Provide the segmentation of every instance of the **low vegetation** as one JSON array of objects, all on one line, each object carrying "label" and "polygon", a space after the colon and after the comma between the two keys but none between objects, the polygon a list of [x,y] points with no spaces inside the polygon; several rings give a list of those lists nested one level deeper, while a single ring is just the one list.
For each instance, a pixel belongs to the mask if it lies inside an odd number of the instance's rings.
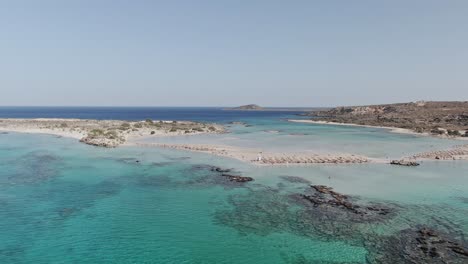
[{"label": "low vegetation", "polygon": [[174,134],[175,135],[187,133],[219,133],[225,131],[222,126],[197,122],[181,121],[154,121],[150,119],[143,121],[96,120],[79,120],[55,119],[43,120],[21,119],[0,119],[1,127],[7,129],[10,127],[14,131],[22,128],[26,131],[29,129],[37,130],[38,129],[47,130],[52,133],[66,134],[71,133],[73,137],[77,137],[81,138],[81,142],[92,145],[106,147],[115,147],[126,142],[127,138],[154,135]]}]

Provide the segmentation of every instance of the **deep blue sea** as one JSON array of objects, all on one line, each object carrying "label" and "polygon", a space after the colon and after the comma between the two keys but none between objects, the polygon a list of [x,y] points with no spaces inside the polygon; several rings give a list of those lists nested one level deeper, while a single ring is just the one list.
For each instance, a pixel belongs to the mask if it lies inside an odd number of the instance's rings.
[{"label": "deep blue sea", "polygon": [[143,120],[147,119],[162,120],[186,120],[224,123],[232,121],[250,119],[279,118],[292,116],[302,113],[300,110],[296,111],[244,111],[224,110],[220,107],[0,107],[0,118],[69,118],[90,119],[135,120]]}]

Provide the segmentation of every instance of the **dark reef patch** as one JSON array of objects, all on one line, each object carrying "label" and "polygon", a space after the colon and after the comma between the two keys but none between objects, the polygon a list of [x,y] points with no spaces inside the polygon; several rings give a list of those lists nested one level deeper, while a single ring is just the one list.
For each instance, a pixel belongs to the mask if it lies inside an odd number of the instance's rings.
[{"label": "dark reef patch", "polygon": [[308,259],[302,254],[291,255],[290,253],[288,254],[281,252],[280,254],[284,262],[284,263],[293,264],[363,264],[360,262],[352,262],[332,261],[327,261],[312,259]]},{"label": "dark reef patch", "polygon": [[249,177],[242,176],[238,175],[235,175],[227,174],[224,173],[220,175],[223,177],[226,177],[229,181],[234,182],[242,183],[247,182],[253,181],[253,178]]},{"label": "dark reef patch", "polygon": [[[328,241],[345,241],[348,245],[363,246],[369,251],[367,262],[376,264],[413,263],[468,263],[468,248],[463,237],[463,232],[454,232],[459,228],[451,223],[446,223],[443,218],[431,219],[430,225],[441,227],[450,231],[438,231],[423,227],[403,230],[394,235],[382,233],[382,229],[387,229],[391,227],[396,214],[403,207],[378,203],[365,203],[356,198],[337,193],[332,188],[325,186],[315,186],[307,190],[309,196],[318,195],[314,198],[320,202],[312,202],[305,198],[303,194],[284,194],[277,189],[255,186],[255,189],[247,188],[248,192],[242,195],[238,194],[229,196],[229,206],[217,210],[214,215],[214,223],[234,228],[242,235],[253,234],[264,236],[274,233],[286,232],[306,237]],[[317,263],[299,255],[295,258],[287,260],[287,263]],[[419,208],[405,208],[411,210]]]},{"label": "dark reef patch", "polygon": [[187,156],[180,157],[176,157],[164,155],[165,158],[169,160],[176,161],[183,161],[191,159],[191,157]]},{"label": "dark reef patch", "polygon": [[[304,198],[302,194],[290,194],[281,192],[277,189],[257,185],[248,188],[248,193],[241,195],[232,195],[229,199],[229,205],[224,209],[218,209],[214,215],[215,223],[233,228],[241,234],[253,233],[259,235],[266,235],[277,232],[286,232],[306,237],[328,241],[344,240],[349,244],[359,246],[369,237],[375,235],[375,229],[379,230],[379,225],[386,225],[396,214],[396,209],[378,204],[369,204],[363,205],[363,201],[358,204],[355,197],[351,203],[348,197],[337,193],[333,194],[344,202],[347,201],[351,206],[345,206],[338,203],[330,205],[326,203],[317,205]],[[331,196],[332,189],[321,190]],[[308,189],[311,195],[315,192]],[[326,200],[330,198],[317,198]]]},{"label": "dark reef patch", "polygon": [[468,204],[468,197],[455,197],[455,198],[463,203],[464,203]]},{"label": "dark reef patch", "polygon": [[114,158],[111,160],[115,160],[115,161],[127,164],[134,164],[139,163],[139,160],[135,158],[120,158],[114,159]]},{"label": "dark reef patch", "polygon": [[157,167],[161,167],[173,165],[176,163],[174,162],[170,162],[171,161],[167,162],[153,162],[152,161],[151,166]]},{"label": "dark reef patch", "polygon": [[235,171],[231,169],[223,168],[211,165],[203,164],[197,164],[190,167],[187,172],[192,176],[192,180],[188,182],[192,184],[213,185],[222,185],[228,188],[231,187],[238,187],[243,185],[247,182],[253,181],[254,179],[246,176],[242,176],[241,173]]},{"label": "dark reef patch", "polygon": [[300,177],[296,176],[280,176],[280,178],[288,182],[293,183],[308,184],[312,183],[310,181]]},{"label": "dark reef patch", "polygon": [[21,263],[21,258],[23,257],[26,250],[25,246],[19,245],[5,245],[7,246],[0,247],[0,260],[2,260],[2,263]]},{"label": "dark reef patch", "polygon": [[169,176],[163,175],[153,175],[149,176],[142,176],[138,177],[137,182],[138,185],[150,187],[160,187],[167,186],[165,187],[171,186],[175,183],[173,181]]},{"label": "dark reef patch", "polygon": [[42,182],[59,176],[59,170],[64,166],[62,159],[58,156],[55,155],[48,152],[40,151],[37,151],[28,153],[13,161],[15,164],[16,171],[0,182],[0,184],[32,184]]},{"label": "dark reef patch", "polygon": [[43,190],[41,193],[35,195],[34,198],[39,199],[52,201],[57,204],[55,211],[57,215],[61,219],[65,219],[80,213],[84,209],[92,207],[96,201],[117,195],[122,190],[122,186],[112,181],[104,181],[93,185],[78,183],[71,183],[65,182],[52,189]]},{"label": "dark reef patch", "polygon": [[376,243],[369,243],[369,246],[374,249],[367,260],[371,263],[380,263],[384,264],[403,263],[412,263],[416,264],[421,263],[435,264],[450,263],[457,264],[468,263],[468,248],[466,244],[458,240],[452,235],[431,229],[427,227],[420,227],[415,229],[408,229],[400,231],[397,235],[384,239]]},{"label": "dark reef patch", "polygon": [[[385,205],[376,203],[363,205],[355,203],[349,196],[341,194],[335,191],[330,187],[319,185],[310,185],[314,192],[307,194],[300,194],[299,197],[306,201],[305,205],[309,211],[323,211],[332,214],[341,214],[346,215],[349,221],[366,222],[383,220],[393,214],[395,209]],[[297,197],[297,195],[293,195],[293,197]]]}]

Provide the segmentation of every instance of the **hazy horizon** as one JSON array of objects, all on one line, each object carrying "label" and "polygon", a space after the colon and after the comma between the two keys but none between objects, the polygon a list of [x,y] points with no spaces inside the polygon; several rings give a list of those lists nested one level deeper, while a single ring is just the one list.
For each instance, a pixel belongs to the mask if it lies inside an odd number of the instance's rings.
[{"label": "hazy horizon", "polygon": [[247,2],[193,1],[67,1],[49,0],[39,1],[0,2],[0,73],[1,106],[162,106],[226,107],[253,104],[270,107],[325,107],[409,102],[421,100],[432,101],[468,101],[468,37],[466,33],[468,2],[427,0],[379,2],[371,1],[251,1]]},{"label": "hazy horizon", "polygon": [[[214,105],[210,106],[204,105],[0,105],[0,108],[32,108],[36,107],[55,108],[113,108],[179,108],[232,108],[256,103],[246,103],[248,104],[234,105]],[[419,99],[414,101],[397,102],[389,103],[380,103],[353,105],[340,105],[318,106],[290,106],[260,105],[258,106],[265,108],[274,108],[297,109],[328,108],[338,107],[355,106],[378,105],[388,104],[409,103],[420,101]],[[445,100],[437,100],[437,102],[466,102],[466,100],[453,100],[449,101]]]}]

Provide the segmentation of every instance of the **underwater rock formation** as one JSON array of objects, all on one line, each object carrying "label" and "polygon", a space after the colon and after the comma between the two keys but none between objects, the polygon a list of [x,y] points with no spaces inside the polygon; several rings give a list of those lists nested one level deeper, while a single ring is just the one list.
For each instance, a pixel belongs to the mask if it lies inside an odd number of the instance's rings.
[{"label": "underwater rock formation", "polygon": [[421,227],[414,229],[408,229],[400,231],[396,236],[386,239],[381,248],[379,248],[380,254],[373,256],[368,261],[372,263],[415,263],[413,264],[422,263],[434,264],[445,263],[451,263],[455,264],[468,263],[468,248],[456,239],[449,235],[432,229],[427,227]]},{"label": "underwater rock formation", "polygon": [[246,177],[238,175],[222,174],[223,177],[227,177],[230,181],[239,182],[246,182],[253,181],[253,178],[249,177]]},{"label": "underwater rock formation", "polygon": [[333,188],[322,185],[311,185],[311,188],[315,191],[311,194],[300,194],[301,198],[309,202],[313,206],[314,210],[326,210],[329,208],[337,209],[337,212],[348,213],[352,214],[352,215],[355,220],[366,221],[377,220],[392,213],[393,209],[380,204],[375,204],[359,205],[351,201],[350,197],[334,191]]}]

